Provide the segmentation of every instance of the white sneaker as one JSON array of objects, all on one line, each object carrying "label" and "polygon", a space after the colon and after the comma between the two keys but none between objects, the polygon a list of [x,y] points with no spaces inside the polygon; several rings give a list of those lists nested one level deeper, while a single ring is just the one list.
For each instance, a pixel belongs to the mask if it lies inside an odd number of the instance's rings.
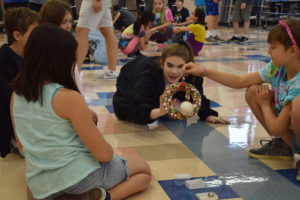
[{"label": "white sneaker", "polygon": [[103,74],[97,75],[96,74],[94,78],[97,79],[115,79],[119,76],[118,75],[116,72],[109,70],[110,71],[105,71],[105,73]]}]

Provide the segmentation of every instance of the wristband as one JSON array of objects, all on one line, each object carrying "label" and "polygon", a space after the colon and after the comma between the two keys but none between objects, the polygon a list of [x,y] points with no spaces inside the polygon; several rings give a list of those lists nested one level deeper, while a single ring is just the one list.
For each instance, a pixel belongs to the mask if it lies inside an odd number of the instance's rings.
[{"label": "wristband", "polygon": [[202,72],[200,76],[203,77],[205,77],[207,73],[207,71],[206,67],[204,67],[204,71]]}]

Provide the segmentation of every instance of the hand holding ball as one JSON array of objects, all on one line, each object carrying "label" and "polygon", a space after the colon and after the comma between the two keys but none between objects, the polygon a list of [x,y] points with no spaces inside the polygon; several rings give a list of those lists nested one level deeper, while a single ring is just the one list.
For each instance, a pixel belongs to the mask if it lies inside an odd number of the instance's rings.
[{"label": "hand holding ball", "polygon": [[189,117],[193,116],[194,112],[194,109],[193,104],[188,101],[183,101],[180,105],[180,112],[184,115]]},{"label": "hand holding ball", "polygon": [[[193,116],[197,114],[200,108],[201,104],[201,96],[198,90],[192,85],[183,81],[184,82],[179,82],[167,85],[164,92],[162,96],[162,102],[165,109],[171,117],[175,119],[184,120]],[[186,97],[184,97],[188,100],[192,100],[192,103],[188,101],[185,101],[180,104],[180,111],[177,110],[172,104],[172,98],[175,93],[179,92],[180,91],[185,91],[186,93]]]}]

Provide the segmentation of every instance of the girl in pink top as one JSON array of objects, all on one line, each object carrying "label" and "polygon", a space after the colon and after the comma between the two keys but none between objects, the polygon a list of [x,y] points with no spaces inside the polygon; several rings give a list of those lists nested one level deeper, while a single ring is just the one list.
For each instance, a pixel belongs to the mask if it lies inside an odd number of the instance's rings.
[{"label": "girl in pink top", "polygon": [[174,22],[173,17],[171,10],[167,7],[165,7],[165,0],[154,0],[153,5],[153,12],[155,16],[154,25],[155,26],[157,30],[156,33],[154,33],[150,39],[150,40],[155,41],[159,43],[162,43],[166,42],[171,38],[173,34],[172,27],[172,23]]}]

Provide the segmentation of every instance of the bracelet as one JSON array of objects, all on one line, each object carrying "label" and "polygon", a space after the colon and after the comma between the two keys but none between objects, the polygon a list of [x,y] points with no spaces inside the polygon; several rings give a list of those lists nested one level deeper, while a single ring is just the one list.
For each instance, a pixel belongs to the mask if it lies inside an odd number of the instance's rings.
[{"label": "bracelet", "polygon": [[207,73],[207,69],[208,68],[204,67],[204,71],[202,72],[200,76],[203,77],[205,77]]}]

